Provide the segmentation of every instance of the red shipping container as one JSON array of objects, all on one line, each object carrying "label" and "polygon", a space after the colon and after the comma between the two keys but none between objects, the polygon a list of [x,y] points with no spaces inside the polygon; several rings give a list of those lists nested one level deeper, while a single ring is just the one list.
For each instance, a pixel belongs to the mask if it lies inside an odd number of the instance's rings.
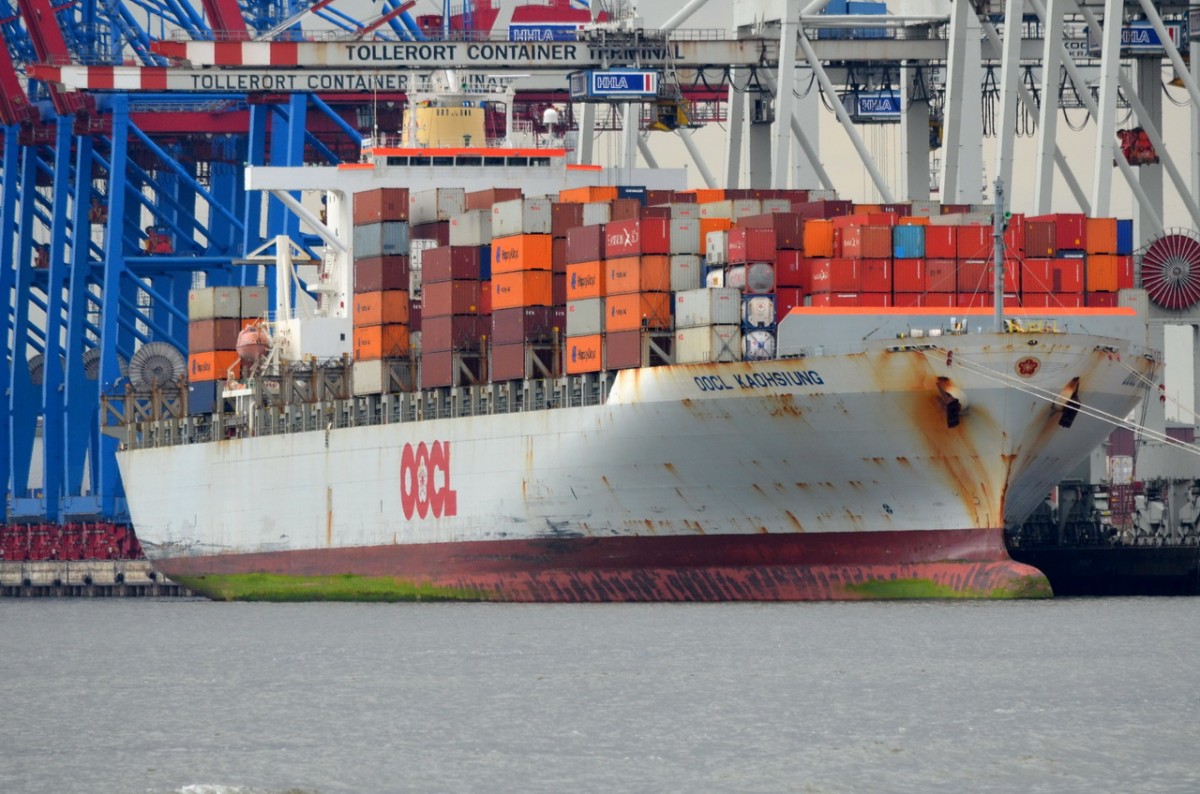
[{"label": "red shipping container", "polygon": [[521,188],[490,188],[482,190],[466,192],[464,209],[468,210],[491,209],[495,203],[523,198]]},{"label": "red shipping container", "polygon": [[567,301],[566,295],[567,291],[567,277],[565,273],[552,273],[551,304],[556,307],[560,308],[564,308]]},{"label": "red shipping container", "polygon": [[1118,262],[1117,285],[1118,289],[1126,289],[1134,287],[1134,272],[1133,257],[1130,255],[1119,255]]},{"label": "red shipping container", "polygon": [[[951,293],[957,291],[957,261],[953,259],[929,258],[926,262],[925,272],[926,286],[929,292],[942,292]],[[940,228],[932,226],[928,229]]]},{"label": "red shipping container", "polygon": [[555,328],[561,334],[565,326],[565,308],[559,307],[528,306],[495,310],[492,316],[492,341],[494,345],[504,345],[527,342],[548,342],[553,340]]},{"label": "red shipping container", "polygon": [[842,235],[842,256],[852,258],[890,258],[892,254],[892,240],[891,227],[887,226],[872,225],[870,226],[852,226],[843,228]]},{"label": "red shipping container", "polygon": [[409,323],[410,331],[414,333],[422,330],[422,322],[423,306],[422,301],[410,301],[409,314]]},{"label": "red shipping container", "polygon": [[566,237],[566,260],[568,264],[587,262],[603,259],[605,224],[599,224],[590,226],[581,226],[568,229]]},{"label": "red shipping container", "polygon": [[1050,221],[1031,219],[1027,219],[1025,223],[1025,255],[1032,258],[1052,258],[1056,255],[1057,244],[1055,224]]},{"label": "red shipping container", "polygon": [[1060,213],[1052,216],[1056,229],[1057,251],[1086,251],[1087,231],[1087,217],[1080,213],[1068,214]]},{"label": "red shipping container", "polygon": [[625,221],[611,222],[604,226],[604,254],[606,258],[652,254],[670,254],[670,219],[639,219]]},{"label": "red shipping container", "polygon": [[452,315],[476,315],[480,313],[481,303],[481,284],[477,281],[456,280],[423,285],[423,315],[426,325],[432,317]]},{"label": "red shipping container", "polygon": [[925,259],[896,259],[893,263],[893,290],[898,293],[902,292],[917,293],[924,292],[926,288]]},{"label": "red shipping container", "polygon": [[426,239],[435,240],[439,246],[448,246],[450,243],[449,239],[450,229],[449,221],[434,221],[412,226],[411,233],[411,239]]},{"label": "red shipping container", "polygon": [[243,327],[242,321],[236,318],[223,318],[219,319],[195,320],[188,323],[188,352],[192,354],[222,350],[226,351],[235,349],[239,334]]},{"label": "red shipping container", "polygon": [[490,375],[493,382],[512,380],[520,380],[526,377],[525,365],[526,361],[525,351],[526,347],[524,343],[517,343],[513,344],[496,344],[491,347],[491,364]]},{"label": "red shipping container", "polygon": [[847,292],[858,292],[860,280],[859,273],[859,260],[840,258],[833,259],[811,259],[811,288],[814,293]]},{"label": "red shipping container", "polygon": [[[860,260],[860,269],[859,278],[860,288],[863,293],[891,293],[893,289],[893,268],[892,260],[887,258],[865,258]],[[862,304],[866,305],[887,305],[885,304]]]},{"label": "red shipping container", "polygon": [[815,293],[810,296],[811,300],[811,306],[818,307],[855,307],[859,306],[859,294],[855,292],[853,293]]},{"label": "red shipping container", "polygon": [[1050,267],[1050,291],[1055,293],[1080,294],[1084,291],[1084,259],[1052,259]]},{"label": "red shipping container", "polygon": [[[955,229],[956,235],[957,258],[962,259],[983,259],[992,258],[994,251],[993,229],[989,226],[975,225],[967,225],[954,227],[942,227]],[[927,256],[930,256],[927,242]]]},{"label": "red shipping container", "polygon": [[569,230],[583,225],[583,204],[575,203],[553,202],[551,206],[551,232],[553,237],[564,238],[568,235]]},{"label": "red shipping container", "polygon": [[957,291],[962,292],[991,292],[993,288],[992,269],[990,264],[987,260],[974,259],[970,260],[960,259],[958,263],[957,280]]},{"label": "red shipping container", "polygon": [[633,330],[607,333],[604,340],[605,352],[605,366],[609,369],[615,369],[636,368],[641,366],[641,354],[642,346],[640,330]]},{"label": "red shipping container", "polygon": [[[643,211],[650,208],[645,208],[638,199],[629,198],[627,199],[616,199],[610,203],[610,221],[619,221],[637,219],[644,217],[656,217],[652,214],[648,215]],[[669,209],[667,215],[660,217],[669,217]]]},{"label": "red shipping container", "polygon": [[769,263],[774,262],[776,253],[776,236],[774,230],[759,228],[747,228],[736,225],[729,230],[727,259],[729,263],[734,264],[753,262],[760,262]]},{"label": "red shipping container", "polygon": [[930,225],[925,228],[925,254],[927,259],[954,259],[958,258],[956,227],[950,226],[938,226]]},{"label": "red shipping container", "polygon": [[829,219],[853,213],[853,202],[841,200],[819,200],[813,201],[792,202],[792,212],[803,218]]},{"label": "red shipping container", "polygon": [[554,237],[552,240],[552,272],[556,274],[565,274],[567,265],[566,246],[566,241],[565,237]]},{"label": "red shipping container", "polygon": [[1047,309],[1076,308],[1084,307],[1084,294],[1055,293],[1027,293],[1022,296],[1022,303],[1027,308]]},{"label": "red shipping container", "polygon": [[487,318],[471,315],[459,315],[457,316],[429,316],[424,319],[422,335],[422,351],[434,352],[448,350],[475,351],[480,349],[481,338],[491,330]]},{"label": "red shipping container", "polygon": [[859,306],[866,307],[889,307],[893,306],[891,293],[869,292],[864,292],[859,293]]},{"label": "red shipping container", "polygon": [[1017,213],[1010,215],[1007,228],[1004,233],[1006,255],[1010,257],[1023,255],[1025,251],[1025,215]]},{"label": "red shipping container", "polygon": [[1118,294],[1111,292],[1106,293],[1102,292],[1098,293],[1089,293],[1085,294],[1085,306],[1090,307],[1116,307],[1118,304]]},{"label": "red shipping container", "polygon": [[409,289],[409,257],[401,255],[387,256],[362,259],[354,261],[354,292],[370,292]]},{"label": "red shipping container", "polygon": [[424,250],[421,255],[422,267],[422,283],[426,284],[454,280],[479,280],[481,273],[481,256],[479,247],[471,246],[441,246]]},{"label": "red shipping container", "polygon": [[421,385],[425,388],[430,388],[456,385],[458,377],[455,366],[455,352],[447,351],[430,352],[422,351],[421,358]]},{"label": "red shipping container", "polygon": [[811,289],[811,267],[810,260],[799,251],[778,251],[775,264],[776,284],[777,288],[797,288],[806,292]]},{"label": "red shipping container", "polygon": [[1043,258],[1029,258],[1021,260],[1020,267],[1020,281],[1023,292],[1047,293],[1052,291],[1051,267],[1054,260]]},{"label": "red shipping container", "polygon": [[926,294],[922,292],[895,292],[893,296],[893,306],[899,308],[925,307],[925,302]]},{"label": "red shipping container", "polygon": [[480,315],[489,316],[492,314],[492,296],[493,292],[491,286],[491,280],[480,281]]},{"label": "red shipping container", "polygon": [[782,322],[792,308],[803,306],[808,293],[805,289],[786,287],[777,290],[775,306],[776,308],[776,323]]},{"label": "red shipping container", "polygon": [[408,188],[379,188],[354,194],[352,216],[354,225],[363,225],[386,221],[408,221],[409,193]]},{"label": "red shipping container", "polygon": [[777,250],[803,250],[803,218],[795,213],[767,213],[738,219],[736,226],[748,229],[772,229],[775,235],[773,248]]}]

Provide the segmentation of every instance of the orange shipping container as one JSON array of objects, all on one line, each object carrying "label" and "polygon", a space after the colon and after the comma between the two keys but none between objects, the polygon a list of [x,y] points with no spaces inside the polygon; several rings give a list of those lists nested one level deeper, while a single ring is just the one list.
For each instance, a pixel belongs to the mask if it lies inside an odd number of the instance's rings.
[{"label": "orange shipping container", "polygon": [[708,233],[714,231],[728,231],[733,226],[733,220],[726,218],[710,218],[702,217],[699,221],[700,247],[700,254],[706,256],[707,252],[706,246]]},{"label": "orange shipping container", "polygon": [[607,296],[605,300],[605,332],[612,332],[636,330],[644,327],[650,329],[671,329],[671,294],[667,292],[643,292]]},{"label": "orange shipping container", "polygon": [[803,229],[803,249],[806,256],[814,258],[827,258],[836,256],[834,244],[834,225],[832,220],[812,219],[805,219]]},{"label": "orange shipping container", "polygon": [[610,259],[606,261],[605,280],[605,294],[610,295],[643,292],[666,292],[670,290],[670,257],[663,255],[647,255],[639,257],[635,256]]},{"label": "orange shipping container", "polygon": [[1116,254],[1118,250],[1117,245],[1117,220],[1113,218],[1087,218],[1086,223],[1086,254]]},{"label": "orange shipping container", "polygon": [[522,271],[511,273],[493,274],[491,303],[493,310],[516,308],[528,306],[553,306],[553,274],[549,271]]},{"label": "orange shipping container", "polygon": [[558,193],[560,203],[582,203],[605,202],[615,200],[618,196],[617,186],[590,186],[563,190]]},{"label": "orange shipping container", "polygon": [[565,366],[567,373],[574,374],[600,371],[603,367],[602,353],[603,343],[603,337],[600,333],[586,336],[570,337],[566,338],[565,353]]},{"label": "orange shipping container", "polygon": [[928,226],[930,220],[928,216],[904,216],[900,217],[897,225],[915,225]]},{"label": "orange shipping container", "polygon": [[567,300],[577,300],[602,297],[605,293],[605,279],[606,269],[604,261],[596,261],[571,264],[567,264],[566,296]]},{"label": "orange shipping container", "polygon": [[551,271],[553,264],[553,253],[552,236],[547,234],[524,234],[492,239],[492,274],[532,270]]},{"label": "orange shipping container", "polygon": [[1119,281],[1119,263],[1120,257],[1113,255],[1101,255],[1097,254],[1087,256],[1085,267],[1085,288],[1087,292],[1117,292]]},{"label": "orange shipping container", "polygon": [[220,350],[201,353],[197,353],[189,355],[188,379],[193,382],[209,381],[226,379],[229,375],[230,368],[234,367],[232,377],[238,377],[238,369],[234,366],[239,362],[239,357],[236,351]]},{"label": "orange shipping container", "polygon": [[355,360],[369,360],[407,356],[409,352],[410,337],[408,327],[404,325],[395,324],[354,327],[353,334]]},{"label": "orange shipping container", "polygon": [[353,296],[354,302],[353,320],[355,326],[363,326],[393,324],[407,324],[409,320],[409,294],[405,291],[394,290],[358,293]]},{"label": "orange shipping container", "polygon": [[684,193],[689,193],[695,195],[695,203],[700,204],[723,201],[727,195],[725,189],[696,189],[688,191],[681,191]]}]

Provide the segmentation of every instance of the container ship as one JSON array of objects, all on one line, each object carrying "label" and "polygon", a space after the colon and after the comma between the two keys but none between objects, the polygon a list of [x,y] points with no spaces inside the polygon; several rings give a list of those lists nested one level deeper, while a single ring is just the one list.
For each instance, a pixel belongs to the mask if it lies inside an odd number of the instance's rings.
[{"label": "container ship", "polygon": [[[323,220],[338,243],[322,261],[294,260],[285,239],[276,242],[278,308],[265,306],[262,288],[199,287],[191,294],[188,356],[162,349],[137,388],[107,398],[122,443],[118,458],[136,535],[162,575],[214,599],[450,599],[516,601],[670,601],[1040,597],[1052,594],[1044,573],[1009,557],[1003,533],[1033,512],[1067,469],[1086,457],[1154,385],[1160,356],[1142,346],[1145,326],[1117,296],[1132,285],[1131,233],[1124,222],[1079,216],[1013,217],[1003,233],[972,208],[920,203],[867,207],[814,191],[696,190],[637,184],[602,169],[569,169],[562,150],[461,144],[487,140],[487,103],[453,95],[415,99],[402,141],[374,141],[358,167],[299,175],[327,189]],[[994,310],[993,270],[1006,271],[1003,318]],[[266,190],[292,176],[262,169],[250,180]]]}]

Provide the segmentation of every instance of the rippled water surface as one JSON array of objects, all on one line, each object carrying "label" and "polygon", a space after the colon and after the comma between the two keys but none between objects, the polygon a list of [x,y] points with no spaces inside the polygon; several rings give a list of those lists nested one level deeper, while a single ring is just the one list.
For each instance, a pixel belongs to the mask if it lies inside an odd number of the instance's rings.
[{"label": "rippled water surface", "polygon": [[496,605],[222,604],[191,600],[9,600],[0,601],[0,792],[117,792],[630,791],[963,791],[1200,792],[1200,599],[1061,600],[1044,602],[745,605]]}]

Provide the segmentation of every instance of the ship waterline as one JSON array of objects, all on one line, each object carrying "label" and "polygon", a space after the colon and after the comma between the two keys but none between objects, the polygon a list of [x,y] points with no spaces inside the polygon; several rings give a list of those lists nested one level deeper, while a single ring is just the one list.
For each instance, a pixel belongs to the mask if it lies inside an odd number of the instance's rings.
[{"label": "ship waterline", "polygon": [[123,450],[118,456],[138,537],[164,574],[213,597],[371,597],[349,585],[342,596],[326,577],[360,579],[381,596],[520,600],[695,600],[1048,595],[1041,573],[1007,557],[1002,529],[1026,517],[1069,467],[1086,457],[1108,431],[1104,416],[1122,416],[1140,399],[1154,362],[1120,339],[1070,334],[964,334],[922,344],[889,342],[865,345],[858,352],[764,361],[646,368],[616,372],[603,404],[432,419]]}]

